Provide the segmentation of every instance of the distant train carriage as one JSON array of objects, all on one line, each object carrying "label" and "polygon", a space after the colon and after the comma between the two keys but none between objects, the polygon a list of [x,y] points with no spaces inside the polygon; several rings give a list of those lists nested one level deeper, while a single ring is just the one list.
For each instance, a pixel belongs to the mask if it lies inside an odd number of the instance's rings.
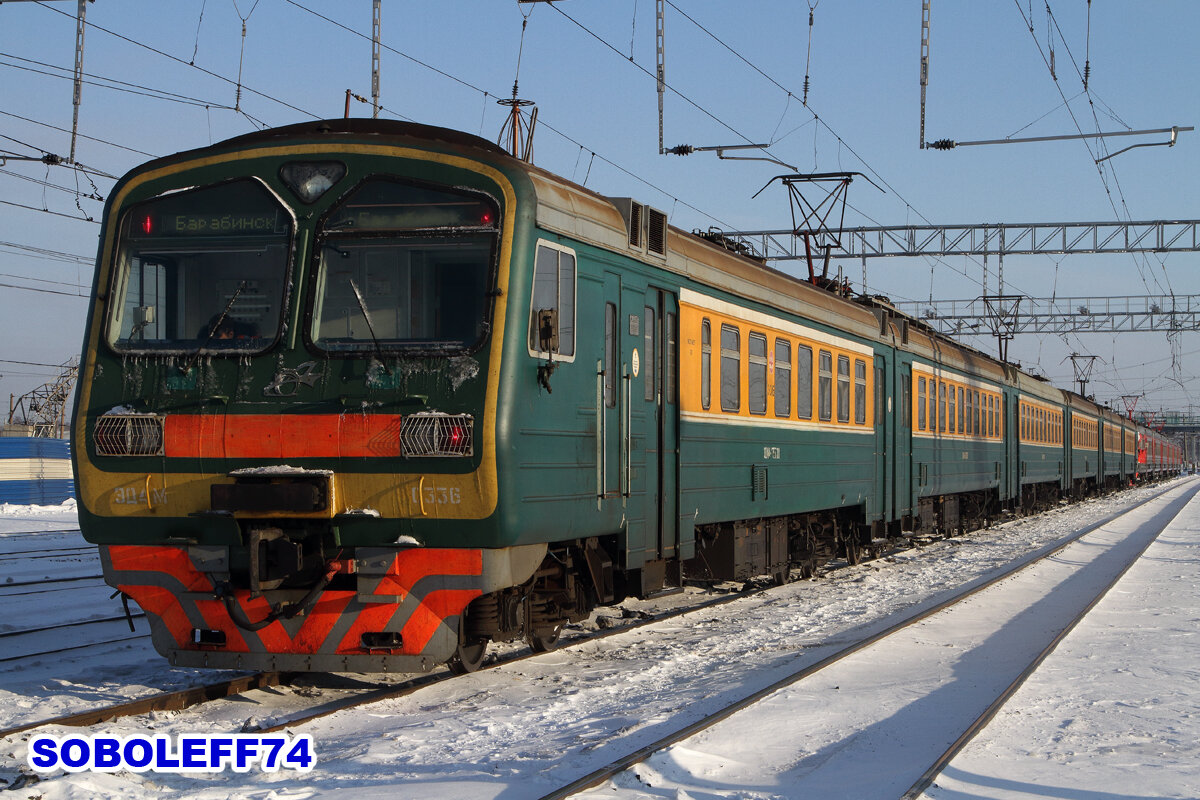
[{"label": "distant train carriage", "polygon": [[1125,429],[1121,417],[1110,409],[1099,408],[1101,423],[1101,486],[1109,490],[1118,488],[1127,482],[1127,474],[1124,459]]},{"label": "distant train carriage", "polygon": [[1096,493],[1101,483],[1100,476],[1102,468],[1100,450],[1101,427],[1099,409],[1088,400],[1072,393],[1066,393],[1069,403],[1069,416],[1066,423],[1068,435],[1067,443],[1070,468],[1070,489],[1074,498]]},{"label": "distant train carriage", "polygon": [[960,530],[962,517],[985,520],[994,516],[1013,495],[1013,487],[1005,485],[1009,458],[1005,446],[1005,373],[1001,366],[966,350],[925,347],[933,342],[926,335],[911,333],[909,347],[914,353],[911,369],[914,385],[915,417],[912,469],[921,523],[925,529]]},{"label": "distant train carriage", "polygon": [[1063,494],[1070,486],[1066,470],[1067,448],[1064,425],[1066,405],[1064,393],[1044,382],[1019,373],[1014,391],[1017,420],[1017,439],[1019,450],[1019,476],[1022,504],[1027,510],[1043,507]]}]

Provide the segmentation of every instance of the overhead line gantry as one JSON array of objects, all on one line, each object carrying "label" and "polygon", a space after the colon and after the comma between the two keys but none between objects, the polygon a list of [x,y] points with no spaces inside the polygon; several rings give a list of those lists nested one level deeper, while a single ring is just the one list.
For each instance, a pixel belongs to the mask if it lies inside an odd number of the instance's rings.
[{"label": "overhead line gantry", "polygon": [[[1156,220],[1120,222],[987,223],[952,225],[914,225],[844,228],[840,230],[840,246],[831,249],[830,259],[859,259],[889,257],[1092,254],[1149,252],[1153,253],[1200,252],[1200,220]],[[815,235],[818,230],[774,229],[747,231],[722,231],[725,236],[746,241],[766,260],[800,260],[806,258],[803,239],[807,235]]]}]

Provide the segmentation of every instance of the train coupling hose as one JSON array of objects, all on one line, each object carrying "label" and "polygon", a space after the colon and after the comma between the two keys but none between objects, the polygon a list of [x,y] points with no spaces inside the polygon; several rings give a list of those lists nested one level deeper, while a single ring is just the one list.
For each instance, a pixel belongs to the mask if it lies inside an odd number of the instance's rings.
[{"label": "train coupling hose", "polygon": [[232,586],[226,581],[218,582],[215,588],[215,595],[222,599],[230,618],[238,627],[251,632],[260,630],[279,619],[290,619],[302,613],[308,614],[324,590],[339,572],[355,573],[355,561],[351,559],[332,559],[326,563],[326,571],[299,602],[294,604],[274,606],[265,618],[256,622],[250,620],[235,596]]}]

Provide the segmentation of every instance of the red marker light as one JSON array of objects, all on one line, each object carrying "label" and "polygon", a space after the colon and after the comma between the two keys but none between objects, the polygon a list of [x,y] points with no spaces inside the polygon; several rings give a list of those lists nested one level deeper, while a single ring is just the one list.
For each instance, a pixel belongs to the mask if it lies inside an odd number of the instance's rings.
[{"label": "red marker light", "polygon": [[148,215],[143,218],[141,224],[141,228],[144,233],[148,235],[153,232],[153,218]]},{"label": "red marker light", "polygon": [[483,212],[481,219],[481,224],[486,225],[490,225],[492,222],[492,215],[488,212]]}]

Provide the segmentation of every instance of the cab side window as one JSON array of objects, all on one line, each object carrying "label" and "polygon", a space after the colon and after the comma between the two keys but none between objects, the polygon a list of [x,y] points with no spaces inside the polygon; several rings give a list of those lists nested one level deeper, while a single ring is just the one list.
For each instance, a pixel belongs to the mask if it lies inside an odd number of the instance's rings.
[{"label": "cab side window", "polygon": [[576,259],[573,251],[553,246],[546,242],[539,242],[535,257],[529,340],[529,350],[539,358],[553,354],[573,359],[575,352],[575,319]]}]

